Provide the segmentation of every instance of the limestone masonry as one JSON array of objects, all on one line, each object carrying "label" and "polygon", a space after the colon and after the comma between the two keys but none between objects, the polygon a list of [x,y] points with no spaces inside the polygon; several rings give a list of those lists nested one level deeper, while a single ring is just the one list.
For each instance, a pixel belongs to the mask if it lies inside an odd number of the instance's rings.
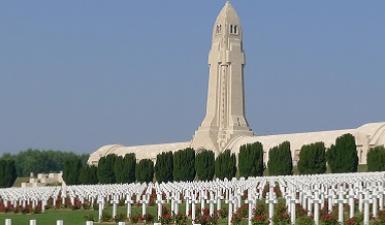
[{"label": "limestone masonry", "polygon": [[337,137],[349,133],[355,136],[358,149],[359,164],[366,164],[366,153],[370,148],[381,145],[385,145],[385,122],[366,124],[356,129],[329,131],[261,136],[255,136],[249,127],[245,114],[244,85],[244,75],[243,70],[245,63],[245,56],[242,43],[243,33],[239,17],[231,4],[227,2],[219,14],[213,28],[211,49],[208,56],[209,72],[209,79],[206,115],[191,141],[166,144],[134,146],[128,147],[120,145],[107,145],[100,148],[89,156],[88,164],[97,164],[100,158],[109,154],[124,155],[130,153],[136,153],[137,160],[146,159],[156,159],[156,155],[162,152],[177,151],[191,146],[197,151],[204,149],[214,150],[216,154],[228,149],[237,154],[241,145],[260,141],[264,147],[264,161],[268,160],[267,150],[285,141],[290,141],[293,160],[297,162],[300,149],[303,145],[321,141],[328,147],[334,143]]}]

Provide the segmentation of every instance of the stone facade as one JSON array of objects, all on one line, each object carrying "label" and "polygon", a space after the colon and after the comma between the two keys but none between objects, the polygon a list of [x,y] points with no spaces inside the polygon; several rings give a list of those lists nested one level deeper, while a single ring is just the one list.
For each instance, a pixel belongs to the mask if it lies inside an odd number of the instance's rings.
[{"label": "stone facade", "polygon": [[366,154],[369,149],[376,146],[385,145],[385,122],[367,124],[355,129],[313,132],[292,134],[286,134],[263,136],[255,136],[250,129],[245,116],[244,81],[243,69],[245,65],[245,54],[243,50],[243,32],[239,17],[234,9],[228,1],[219,14],[214,24],[212,36],[212,44],[208,59],[209,67],[209,79],[206,114],[204,119],[191,141],[176,143],[153,145],[134,146],[130,147],[119,145],[107,145],[100,148],[95,152],[91,154],[88,163],[91,164],[97,164],[100,158],[109,154],[124,155],[130,153],[135,153],[138,160],[146,158],[155,160],[157,154],[168,151],[177,151],[184,148],[191,147],[198,151],[202,149],[209,149],[215,151],[217,154],[226,149],[229,149],[237,154],[241,145],[258,141],[263,144],[265,151],[265,163],[268,159],[267,150],[285,141],[290,141],[294,164],[298,159],[299,151],[302,145],[322,141],[328,147],[335,142],[336,138],[344,134],[349,133],[355,136],[358,148],[358,155],[360,164],[366,164]]},{"label": "stone facade", "polygon": [[244,83],[244,77],[243,70],[245,63],[245,55],[243,49],[243,35],[240,20],[236,12],[229,2],[227,2],[217,18],[213,28],[212,39],[212,44],[208,59],[209,67],[209,80],[206,115],[200,127],[195,133],[191,146],[195,149],[207,148],[219,152],[227,147],[228,143],[233,139],[242,136],[252,136],[253,134],[250,129],[245,116]]},{"label": "stone facade", "polygon": [[36,178],[32,172],[30,176],[28,182],[23,182],[21,183],[21,187],[25,188],[26,187],[38,187],[54,185],[62,184],[65,182],[64,181],[62,177],[62,172],[58,172],[60,173],[38,173]]}]

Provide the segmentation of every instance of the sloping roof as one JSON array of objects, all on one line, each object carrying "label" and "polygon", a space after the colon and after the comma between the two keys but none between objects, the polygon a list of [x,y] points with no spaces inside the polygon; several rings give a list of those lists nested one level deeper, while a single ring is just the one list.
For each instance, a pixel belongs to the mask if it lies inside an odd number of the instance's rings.
[{"label": "sloping roof", "polygon": [[146,159],[155,159],[157,154],[164,152],[172,151],[172,152],[184,149],[190,146],[190,142],[179,142],[177,143],[156,144],[150,145],[126,146],[116,144],[114,145],[106,145],[101,147],[95,152],[91,154],[88,163],[93,164],[97,163],[100,158],[105,156],[109,154],[114,154],[118,155],[123,156],[129,153],[135,153],[137,160]]},{"label": "sloping roof", "polygon": [[366,124],[356,129],[350,129],[329,131],[309,132],[300,133],[284,134],[262,136],[244,137],[240,137],[234,140],[229,144],[228,149],[230,149],[234,152],[239,152],[239,147],[247,143],[260,142],[263,144],[265,150],[269,149],[280,144],[285,141],[289,141],[291,145],[291,149],[295,150],[299,150],[303,145],[321,141],[324,142],[325,146],[328,147],[335,143],[336,138],[344,134],[350,133],[355,136],[357,144],[360,145],[365,141],[369,140],[369,143],[374,146],[380,145],[384,145],[385,139],[385,122],[380,123],[372,123]]}]

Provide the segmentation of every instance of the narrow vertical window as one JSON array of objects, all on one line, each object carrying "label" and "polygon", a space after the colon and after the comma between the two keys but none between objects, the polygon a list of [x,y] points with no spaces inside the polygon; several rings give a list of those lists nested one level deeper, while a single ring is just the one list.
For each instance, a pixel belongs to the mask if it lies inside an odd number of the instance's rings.
[{"label": "narrow vertical window", "polygon": [[237,31],[237,25],[235,25],[234,28],[234,34],[235,34],[239,33]]},{"label": "narrow vertical window", "polygon": [[216,33],[219,34],[221,33],[221,25],[217,25],[216,28]]},{"label": "narrow vertical window", "polygon": [[232,35],[233,31],[233,25],[230,25],[230,32]]}]

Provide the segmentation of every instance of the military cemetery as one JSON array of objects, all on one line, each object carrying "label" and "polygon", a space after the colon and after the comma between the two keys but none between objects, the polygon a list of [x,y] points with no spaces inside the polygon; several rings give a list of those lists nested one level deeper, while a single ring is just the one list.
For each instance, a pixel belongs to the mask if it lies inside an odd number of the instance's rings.
[{"label": "military cemetery", "polygon": [[[246,63],[243,45],[243,30],[239,17],[229,0],[223,7],[216,19],[212,31],[212,40],[208,60],[209,68],[208,91],[205,117],[191,139],[184,142],[131,146],[116,144],[106,145],[85,156],[63,153],[26,151],[16,155],[6,155],[0,159],[0,224],[11,225],[76,225],[125,224],[184,225],[190,224],[209,225],[225,224],[232,225],[385,225],[385,127],[385,122],[368,123],[353,129],[259,136],[251,130],[245,114],[244,67]],[[47,164],[59,172],[39,173],[36,178],[30,170],[37,164]],[[17,175],[25,177],[21,181]]]},{"label": "military cemetery", "polygon": [[[371,173],[356,173],[317,175],[253,177],[227,180],[183,182],[114,184],[108,185],[82,185],[55,187],[15,188],[1,189],[0,194],[1,200],[0,205],[2,212],[36,212],[44,214],[46,210],[71,209],[75,211],[87,209],[90,213],[88,217],[89,221],[76,224],[93,224],[108,223],[113,221],[119,224],[149,224],[153,223],[166,224],[267,224],[365,224],[383,224],[385,219],[384,202],[384,172],[375,172]],[[31,219],[28,224],[39,224],[38,220]],[[13,224],[11,219],[6,219],[5,224],[9,225]],[[56,224],[70,224],[65,221],[58,220]]]}]

